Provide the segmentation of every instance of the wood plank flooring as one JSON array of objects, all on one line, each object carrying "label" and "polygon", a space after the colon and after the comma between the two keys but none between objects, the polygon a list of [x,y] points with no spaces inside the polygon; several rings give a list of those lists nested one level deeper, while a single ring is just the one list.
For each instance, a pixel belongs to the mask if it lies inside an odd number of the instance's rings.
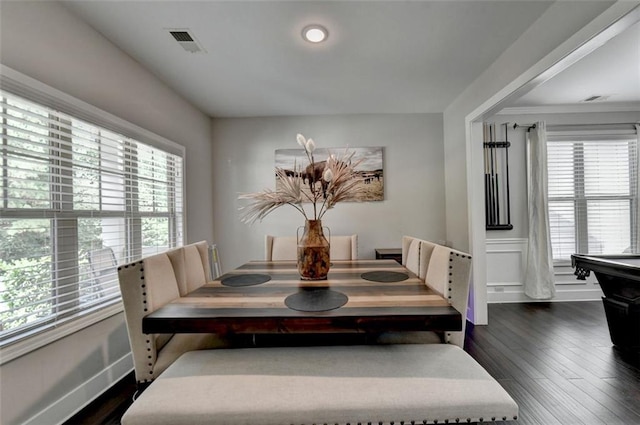
[{"label": "wood plank flooring", "polygon": [[[489,326],[467,326],[466,350],[511,394],[520,407],[520,416],[517,422],[507,422],[516,425],[598,425],[640,425],[640,355],[625,354],[612,347],[601,301],[588,302],[501,304],[489,304]],[[66,425],[119,425],[121,416],[129,405],[134,388],[133,375],[129,375],[126,379],[71,419]]]},{"label": "wood plank flooring", "polygon": [[520,416],[517,423],[521,425],[538,424],[584,425],[611,424],[629,425],[640,424],[640,367],[639,356],[622,353],[612,347],[602,303],[598,302],[508,304],[493,304],[489,306],[489,326],[477,326],[469,325],[465,349],[513,396],[520,408]]}]

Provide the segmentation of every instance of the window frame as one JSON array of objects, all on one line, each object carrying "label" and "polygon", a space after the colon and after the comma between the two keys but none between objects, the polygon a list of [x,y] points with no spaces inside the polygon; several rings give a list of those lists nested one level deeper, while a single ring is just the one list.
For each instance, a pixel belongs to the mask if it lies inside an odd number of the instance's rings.
[{"label": "window frame", "polygon": [[[185,147],[100,109],[27,76],[0,63],[0,87],[4,91],[94,125],[181,158],[181,196],[180,200],[181,214],[175,211],[142,213],[137,226],[133,222],[130,228],[137,228],[141,234],[141,221],[143,217],[169,217],[173,214],[176,221],[169,220],[169,246],[174,246],[186,239],[186,151]],[[41,321],[32,327],[26,326],[15,336],[0,344],[0,365],[57,340],[122,312],[123,308],[121,298],[117,296],[103,304],[71,314],[68,318],[57,319],[52,317],[49,325],[43,327]],[[75,240],[62,237],[57,241],[52,227],[51,234],[52,256],[65,245],[73,244],[76,248],[61,250],[65,252],[78,252],[77,247],[79,243],[77,220],[85,217],[96,218],[123,217],[123,211],[74,210],[67,220],[76,220]],[[55,220],[55,205],[51,205],[49,209],[36,209],[2,208],[2,216],[9,219],[37,218]],[[0,189],[3,195],[3,207],[7,207],[8,191],[8,178],[3,172],[0,183]],[[3,141],[0,145],[3,161],[2,165],[6,168],[8,159],[6,137],[3,137]],[[134,260],[142,256],[142,244],[139,248],[132,253],[128,248],[124,258]],[[126,174],[131,182],[137,181],[130,168]],[[128,207],[137,208],[137,205],[125,206],[125,212]],[[49,160],[49,168],[56,166]],[[49,182],[50,190],[56,182]],[[126,195],[125,203],[131,202]],[[126,242],[127,248],[132,245]]]},{"label": "window frame", "polygon": [[[574,179],[573,197],[550,197],[548,192],[548,202],[561,201],[567,202],[572,201],[574,206],[575,234],[575,252],[588,254],[589,244],[588,217],[588,201],[599,200],[622,200],[629,201],[630,213],[630,247],[638,246],[640,238],[639,222],[640,218],[640,156],[640,142],[634,125],[609,124],[591,125],[586,125],[550,126],[547,132],[547,143],[552,144],[556,142],[580,142],[599,141],[603,142],[619,140],[636,140],[635,152],[631,151],[629,157],[629,169],[630,177],[635,173],[635,179],[630,178],[630,192],[628,195],[585,195],[585,189],[584,154],[572,155]],[[571,264],[571,259],[557,258],[553,257],[553,266],[566,266]]]}]

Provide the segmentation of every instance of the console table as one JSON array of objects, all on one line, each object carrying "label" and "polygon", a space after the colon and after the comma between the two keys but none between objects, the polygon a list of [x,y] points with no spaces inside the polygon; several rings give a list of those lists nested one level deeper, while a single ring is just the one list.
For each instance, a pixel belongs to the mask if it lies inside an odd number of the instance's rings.
[{"label": "console table", "polygon": [[380,259],[391,259],[396,261],[401,264],[402,262],[402,248],[375,248],[375,258],[379,260]]}]

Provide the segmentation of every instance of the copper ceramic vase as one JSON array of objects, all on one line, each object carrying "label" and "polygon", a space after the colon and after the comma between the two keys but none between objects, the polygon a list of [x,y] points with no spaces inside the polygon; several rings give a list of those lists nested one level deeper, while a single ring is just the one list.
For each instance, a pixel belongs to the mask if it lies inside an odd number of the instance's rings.
[{"label": "copper ceramic vase", "polygon": [[299,274],[303,280],[322,280],[327,279],[330,266],[330,243],[324,235],[321,220],[306,220],[303,235],[298,239],[297,254],[297,262]]}]

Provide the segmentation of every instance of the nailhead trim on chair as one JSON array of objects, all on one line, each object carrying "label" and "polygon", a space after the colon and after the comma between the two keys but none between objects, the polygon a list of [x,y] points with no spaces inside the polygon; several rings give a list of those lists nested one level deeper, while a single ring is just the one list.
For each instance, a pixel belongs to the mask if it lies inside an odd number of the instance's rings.
[{"label": "nailhead trim on chair", "polygon": [[[459,253],[450,252],[449,254],[450,256],[449,277],[448,284],[449,282],[448,295],[448,299],[451,300],[452,298],[451,292],[452,290],[451,286],[453,282],[452,279],[453,274],[452,269],[453,271],[453,265],[451,264],[453,261],[453,255],[460,257],[463,259],[467,258],[472,259],[472,256],[469,256],[463,255]],[[451,335],[450,331],[446,333],[447,338],[447,342]],[[480,422],[482,422],[482,418],[480,418]],[[455,422],[459,422],[458,418]],[[464,317],[463,320],[467,320]],[[496,420],[493,417],[492,420]],[[468,423],[471,420],[467,420]],[[502,419],[505,420],[507,419]],[[433,422],[436,423],[438,422]],[[444,422],[447,423],[449,422]]]},{"label": "nailhead trim on chair", "polygon": [[[144,281],[145,278],[144,273],[144,263],[141,259],[141,261],[132,264],[128,264],[124,266],[118,267],[118,271],[123,268],[133,267],[139,265],[141,274],[140,279],[143,283],[141,283],[142,305],[144,313],[148,311],[147,305],[148,305],[147,299],[146,284]],[[148,335],[146,340],[148,356],[150,360],[153,358],[151,354],[152,350],[152,341],[151,343],[152,336]],[[148,363],[149,369],[149,375],[153,376],[153,363]],[[149,383],[153,381],[153,379],[143,379],[137,383]]]},{"label": "nailhead trim on chair", "polygon": [[[475,419],[469,418],[463,419],[457,418],[454,420],[446,419],[442,420],[436,419],[428,420],[430,419],[424,419],[420,421],[401,421],[397,422],[395,421],[385,422],[381,421],[375,422],[360,422],[354,423],[348,422],[344,424],[337,423],[333,424],[326,423],[320,424],[309,424],[312,425],[386,425],[384,424],[393,425],[414,425],[418,424],[427,425],[432,424],[437,425],[442,423],[446,424],[455,423],[486,423],[500,421],[507,421],[508,419],[505,415],[501,418],[492,417],[490,421],[486,420],[482,417]],[[517,420],[518,416],[513,416],[513,420]],[[297,424],[289,424],[292,425],[299,425]],[[306,424],[298,424],[302,425]]]},{"label": "nailhead trim on chair", "polygon": [[[148,311],[148,305],[146,287],[144,272],[143,261],[139,261],[140,267],[141,276],[140,278],[143,283],[141,285],[142,297],[143,307],[143,311],[146,312]],[[147,335],[146,343],[147,345],[147,351],[150,353],[152,352],[152,342],[153,336]],[[147,364],[149,368],[148,374],[152,377],[154,373],[153,370],[153,363],[151,362]],[[148,354],[148,359],[152,360],[152,355]]]},{"label": "nailhead trim on chair", "polygon": [[[450,304],[451,302],[452,297],[451,295],[452,287],[451,289],[452,280],[451,276],[452,278],[453,273],[450,271],[449,273],[449,277],[448,284],[449,282],[448,294],[448,298]],[[447,332],[446,335],[446,341],[449,342],[449,338],[451,337],[451,332]],[[454,262],[452,257],[453,253],[451,251],[450,254],[450,260],[449,258],[450,263]],[[449,269],[452,270],[453,268],[454,267],[450,264]],[[436,423],[438,422],[433,422]]]}]

